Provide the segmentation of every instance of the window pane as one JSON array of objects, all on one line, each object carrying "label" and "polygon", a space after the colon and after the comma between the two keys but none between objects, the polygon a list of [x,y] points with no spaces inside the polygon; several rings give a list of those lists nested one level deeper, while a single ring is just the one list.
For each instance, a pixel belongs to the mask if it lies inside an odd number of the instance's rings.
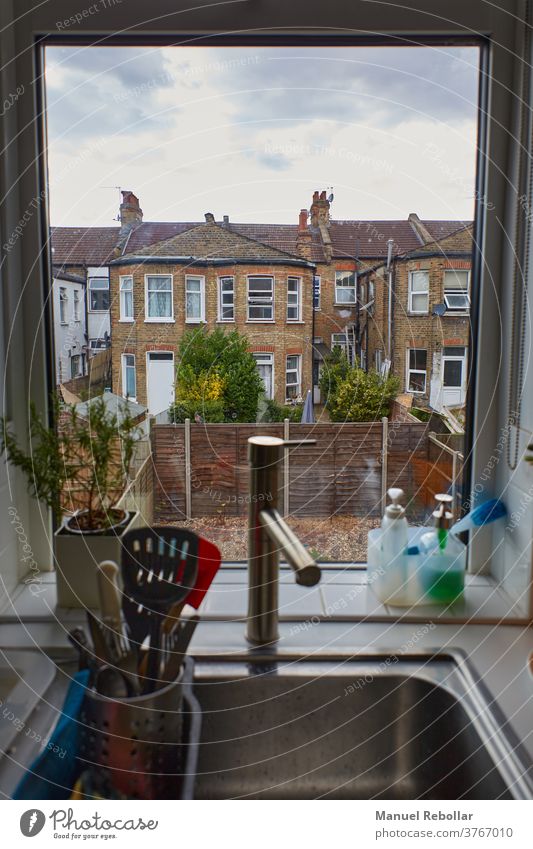
[{"label": "window pane", "polygon": [[201,297],[199,293],[193,292],[188,292],[186,298],[186,308],[187,318],[201,318]]},{"label": "window pane", "polygon": [[417,312],[428,312],[428,304],[429,300],[428,295],[418,294],[412,294],[412,311]]},{"label": "window pane", "polygon": [[444,370],[443,383],[445,387],[461,387],[462,383],[463,362],[459,360],[446,360],[444,364]]},{"label": "window pane", "polygon": [[414,369],[425,370],[427,363],[427,351],[422,349],[410,349],[409,354],[409,368]]},{"label": "window pane", "polygon": [[463,290],[468,291],[469,273],[468,271],[460,270],[447,270],[444,274],[444,290]]},{"label": "window pane", "polygon": [[429,276],[428,272],[421,271],[419,272],[413,272],[411,276],[411,288],[413,292],[418,291],[427,291],[429,284]]},{"label": "window pane", "polygon": [[426,379],[426,375],[418,372],[410,372],[409,379],[409,391],[418,392],[425,392]]}]

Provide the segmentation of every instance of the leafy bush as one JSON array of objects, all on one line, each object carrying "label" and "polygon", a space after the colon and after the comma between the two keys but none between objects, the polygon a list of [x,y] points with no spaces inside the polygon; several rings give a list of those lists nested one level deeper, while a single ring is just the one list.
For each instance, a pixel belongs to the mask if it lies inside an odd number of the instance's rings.
[{"label": "leafy bush", "polygon": [[263,383],[257,369],[255,359],[248,349],[249,342],[246,336],[236,331],[225,333],[220,327],[210,333],[201,328],[186,333],[181,339],[176,374],[176,402],[170,410],[171,420],[181,421],[186,408],[191,419],[197,411],[205,421],[256,422],[258,405],[263,388]]},{"label": "leafy bush", "polygon": [[304,405],[281,405],[273,400],[266,400],[266,413],[264,421],[275,423],[283,422],[286,418],[293,422],[300,422]]},{"label": "leafy bush", "polygon": [[330,418],[335,422],[351,421],[360,422],[372,421],[389,414],[391,402],[397,394],[399,387],[399,381],[393,375],[383,379],[376,371],[366,372],[359,367],[350,365],[343,351],[335,347],[331,354],[325,361],[320,380],[320,386]]}]

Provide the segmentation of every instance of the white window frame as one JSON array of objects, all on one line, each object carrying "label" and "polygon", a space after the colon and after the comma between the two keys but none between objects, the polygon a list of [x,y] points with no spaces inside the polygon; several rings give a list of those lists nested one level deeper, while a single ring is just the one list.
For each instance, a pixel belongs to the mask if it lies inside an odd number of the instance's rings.
[{"label": "white window frame", "polygon": [[[427,315],[429,312],[429,307],[430,273],[428,269],[418,269],[409,272],[408,285],[408,313],[415,315]],[[424,275],[427,282],[426,288],[422,290],[413,290],[413,282],[415,278],[415,275]],[[413,307],[413,297],[425,296],[426,300],[426,308],[415,310]]]},{"label": "white window frame", "polygon": [[[145,274],[145,323],[175,323],[174,312],[174,287],[173,274],[167,274],[155,273],[153,274]],[[163,317],[150,317],[148,308],[149,306],[149,289],[148,287],[150,278],[155,278],[170,279],[170,289],[171,315]]]},{"label": "white window frame", "polygon": [[[444,270],[443,277],[443,299],[448,312],[452,314],[468,314],[470,311],[470,271],[466,269],[456,269],[450,268]],[[462,287],[458,286],[446,288],[446,278],[447,274],[453,275],[457,276],[457,271],[467,275],[467,283],[466,287]],[[463,306],[456,307],[452,306],[449,298],[453,298],[457,296],[463,298]],[[466,306],[464,305],[466,300]]]},{"label": "white window frame", "polygon": [[[134,308],[133,285],[133,275],[121,275],[119,278],[119,322],[128,323],[134,322]],[[125,304],[126,301],[125,294],[131,291],[131,316],[126,315]],[[130,288],[126,289],[124,284],[129,281],[131,284]]]},{"label": "white window frame", "polygon": [[[428,350],[424,348],[408,348],[406,356],[406,392],[415,395],[424,395],[427,391],[427,372]],[[413,368],[410,367],[410,361],[411,351],[424,351],[426,354],[426,370]],[[423,390],[410,389],[410,379],[412,374],[420,374],[424,376],[424,386]]]},{"label": "white window frame", "polygon": [[[313,280],[313,309],[317,311],[321,311],[321,275],[314,275]],[[317,283],[317,298],[315,304],[315,283]]]},{"label": "white window frame", "polygon": [[[292,276],[288,276],[287,281],[287,313],[286,317],[287,323],[301,323],[302,319],[301,315],[302,309],[301,299],[302,281],[300,277]],[[289,317],[289,310],[295,307],[296,309],[296,317]],[[290,298],[296,294],[295,302],[290,303]],[[294,290],[289,287],[296,285]]]},{"label": "white window frame", "polygon": [[[205,276],[195,274],[185,275],[185,300],[184,304],[185,318],[185,324],[196,324],[205,323]],[[199,292],[195,290],[189,294],[200,295],[200,317],[189,317],[187,310],[188,283],[192,280],[201,282]]]},{"label": "white window frame", "polygon": [[271,385],[271,391],[269,396],[265,395],[269,400],[273,400],[275,393],[274,361],[274,354],[270,352],[252,352],[257,365],[267,365],[271,366],[271,372],[272,376]]},{"label": "white window frame", "polygon": [[94,274],[88,278],[88,312],[94,314],[105,314],[109,312],[109,306],[104,309],[93,309],[91,305],[91,293],[93,290],[92,285],[94,281],[102,281],[107,285],[98,287],[93,291],[108,291],[108,300],[110,291],[109,282],[109,277]]},{"label": "white window frame", "polygon": [[[357,298],[356,294],[357,286],[357,275],[355,271],[343,270],[335,270],[335,305],[347,308],[355,307]],[[349,291],[353,289],[353,300],[339,300],[338,295],[339,291]],[[353,284],[345,285],[341,283],[341,275],[353,275]]]},{"label": "white window frame", "polygon": [[[217,278],[218,300],[218,321],[224,323],[235,323],[235,277],[231,275],[224,275]],[[232,317],[230,318],[223,317],[223,308],[229,305],[223,303],[223,295],[228,295],[230,291],[223,292],[223,283],[227,282],[231,281],[232,285],[231,292],[231,301]]]},{"label": "white window frame", "polygon": [[80,312],[80,307],[81,303],[80,292],[78,289],[73,289],[73,321],[77,323],[81,321]]},{"label": "white window frame", "polygon": [[[267,275],[255,274],[247,276],[247,322],[254,323],[274,323],[275,319],[275,305],[274,301],[275,285],[275,279],[273,275]],[[261,294],[254,294],[252,297],[255,303],[251,303],[250,288],[250,281],[261,279],[271,283],[271,295]],[[267,307],[270,306],[271,312],[271,318],[250,318],[250,307]],[[264,293],[268,292],[265,288]]]},{"label": "white window frame", "polygon": [[61,325],[68,325],[68,319],[67,315],[68,305],[68,296],[67,287],[61,286],[59,289],[59,320]]},{"label": "white window frame", "polygon": [[[79,377],[83,376],[83,354],[79,353],[70,355],[70,379],[75,379]],[[76,359],[79,363],[79,367],[76,374],[73,374],[73,363]]]},{"label": "white window frame", "polygon": [[[123,353],[121,356],[122,384],[122,396],[131,400],[136,401],[137,378],[136,369],[136,358],[135,354]],[[134,371],[135,389],[135,395],[127,395],[127,369],[132,367]],[[133,364],[127,364],[127,358],[133,358]]]},{"label": "white window frame", "polygon": [[[302,358],[301,354],[287,354],[285,362],[285,398],[287,402],[291,402],[302,394],[302,386],[301,382],[302,376],[301,364]],[[296,368],[289,369],[288,364],[289,360],[293,358],[297,360]],[[288,376],[289,372],[296,373],[297,380],[289,383]],[[294,387],[298,388],[294,397],[291,397],[288,392],[289,387]]]},{"label": "white window frame", "polygon": [[334,347],[338,347],[342,349],[350,365],[353,365],[355,353],[355,350],[353,342],[350,338],[348,333],[344,332],[331,333],[331,348],[333,352]]}]

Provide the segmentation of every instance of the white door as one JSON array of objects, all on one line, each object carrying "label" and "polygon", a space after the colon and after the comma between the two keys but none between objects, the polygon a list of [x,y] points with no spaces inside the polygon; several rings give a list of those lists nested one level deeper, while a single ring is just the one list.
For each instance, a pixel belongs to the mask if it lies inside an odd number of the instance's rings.
[{"label": "white door", "polygon": [[464,404],[466,399],[466,349],[463,347],[448,347],[443,349],[442,366],[442,402],[443,406],[448,407],[460,406]]},{"label": "white door", "polygon": [[169,408],[174,400],[174,384],[175,380],[174,369],[174,356],[172,352],[148,352],[147,357],[147,402],[150,415],[155,415]]},{"label": "white door", "polygon": [[267,399],[273,399],[273,355],[266,353],[256,353],[253,355],[256,360],[258,371],[264,385],[265,395]]}]

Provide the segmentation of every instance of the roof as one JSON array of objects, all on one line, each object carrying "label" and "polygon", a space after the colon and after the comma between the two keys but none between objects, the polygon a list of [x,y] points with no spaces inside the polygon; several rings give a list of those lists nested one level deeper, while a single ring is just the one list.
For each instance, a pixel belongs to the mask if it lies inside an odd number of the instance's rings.
[{"label": "roof", "polygon": [[126,405],[129,410],[130,416],[135,419],[148,412],[146,407],[131,400],[107,391],[101,395],[84,402],[76,404],[76,411],[82,418],[86,418],[89,406],[98,400],[103,399],[105,403],[106,410],[111,414],[117,416],[117,420],[120,425],[122,418],[122,412]]},{"label": "roof", "polygon": [[71,282],[83,285],[87,284],[85,278],[81,275],[65,272],[62,268],[58,268],[54,266],[53,269],[53,276],[54,280],[57,280]]},{"label": "roof", "polygon": [[165,258],[194,259],[208,261],[212,259],[223,259],[252,262],[256,260],[279,263],[294,262],[305,265],[309,262],[301,256],[288,253],[236,232],[213,221],[207,221],[184,231],[169,239],[152,244],[133,253],[129,252],[114,261],[116,265],[126,261],[134,261],[146,258]]},{"label": "roof", "polygon": [[93,266],[105,265],[111,259],[119,236],[120,227],[52,227],[51,232],[51,237],[53,253],[52,258],[53,263],[57,265],[71,265],[75,264]]}]

